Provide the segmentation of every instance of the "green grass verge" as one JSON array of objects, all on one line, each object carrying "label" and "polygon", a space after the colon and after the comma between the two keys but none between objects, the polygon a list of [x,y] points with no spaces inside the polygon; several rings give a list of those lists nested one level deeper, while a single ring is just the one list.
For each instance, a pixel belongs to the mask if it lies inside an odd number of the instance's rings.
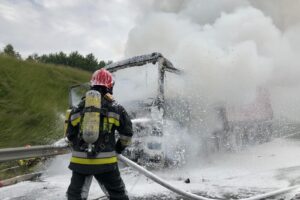
[{"label": "green grass verge", "polygon": [[68,67],[36,63],[18,60],[8,57],[0,56],[0,148],[9,147],[14,147],[23,146],[27,144],[33,145],[48,144],[63,136],[63,120],[64,113],[68,106],[68,88],[72,85],[88,81],[91,75],[89,72],[84,71]]}]

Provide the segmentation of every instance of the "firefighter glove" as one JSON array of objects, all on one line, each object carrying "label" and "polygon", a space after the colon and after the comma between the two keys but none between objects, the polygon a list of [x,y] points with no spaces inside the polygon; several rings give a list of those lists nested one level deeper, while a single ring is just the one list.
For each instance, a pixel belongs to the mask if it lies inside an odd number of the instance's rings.
[{"label": "firefighter glove", "polygon": [[122,144],[120,140],[119,140],[118,140],[115,146],[115,151],[119,154],[123,153],[121,152],[127,147],[123,145]]}]

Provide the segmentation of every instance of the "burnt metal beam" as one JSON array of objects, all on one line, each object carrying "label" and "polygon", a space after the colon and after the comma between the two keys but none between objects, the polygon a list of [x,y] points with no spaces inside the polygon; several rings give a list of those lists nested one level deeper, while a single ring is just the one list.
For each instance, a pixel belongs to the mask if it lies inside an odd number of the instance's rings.
[{"label": "burnt metal beam", "polygon": [[171,62],[165,58],[163,56],[162,54],[155,52],[153,52],[155,53],[138,56],[137,56],[127,59],[117,62],[112,63],[104,67],[109,71],[112,72],[112,73],[122,69],[138,66],[141,66],[149,63],[156,64],[160,58],[164,58],[165,61],[164,63],[165,67],[165,71],[169,71],[168,72],[180,74],[181,72],[182,71],[176,68],[175,68]]}]

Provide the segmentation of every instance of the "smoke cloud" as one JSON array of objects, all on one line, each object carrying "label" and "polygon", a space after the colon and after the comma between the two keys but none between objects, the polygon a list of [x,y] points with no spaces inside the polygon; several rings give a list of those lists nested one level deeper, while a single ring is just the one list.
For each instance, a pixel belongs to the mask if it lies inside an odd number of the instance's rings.
[{"label": "smoke cloud", "polygon": [[299,2],[290,0],[286,1],[249,1],[231,0],[227,1],[209,0],[197,0],[187,1],[183,0],[169,1],[154,1],[136,2],[145,13],[140,16],[135,27],[130,31],[126,46],[125,56],[127,57],[154,52],[160,52],[174,63],[178,67],[185,71],[184,80],[172,76],[168,83],[173,88],[186,96],[195,100],[196,108],[205,109],[205,105],[214,104],[220,102],[224,102],[235,105],[249,103],[254,100],[257,87],[263,87],[269,90],[274,113],[277,118],[283,117],[299,121],[300,104],[298,92],[300,88],[300,67],[297,58],[300,52],[300,40],[298,36],[300,32],[299,17]]}]

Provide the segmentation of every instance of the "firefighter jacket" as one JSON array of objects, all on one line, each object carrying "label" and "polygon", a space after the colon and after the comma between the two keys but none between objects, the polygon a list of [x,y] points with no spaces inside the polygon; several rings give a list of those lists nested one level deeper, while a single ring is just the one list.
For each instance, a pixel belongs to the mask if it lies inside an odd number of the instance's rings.
[{"label": "firefighter jacket", "polygon": [[94,143],[96,151],[96,154],[93,156],[88,155],[86,151],[86,144],[83,140],[81,136],[81,125],[83,116],[84,102],[86,101],[82,101],[79,106],[71,111],[68,123],[67,132],[67,136],[72,146],[72,155],[69,167],[70,169],[79,173],[86,174],[95,174],[102,173],[113,170],[117,169],[117,160],[115,148],[116,142],[115,135],[115,131],[118,131],[121,144],[125,147],[130,144],[133,133],[132,128],[132,124],[130,119],[125,109],[119,104],[110,98],[105,98],[108,96],[106,94],[105,97],[102,97],[102,102],[100,115],[99,134],[98,140]]}]

